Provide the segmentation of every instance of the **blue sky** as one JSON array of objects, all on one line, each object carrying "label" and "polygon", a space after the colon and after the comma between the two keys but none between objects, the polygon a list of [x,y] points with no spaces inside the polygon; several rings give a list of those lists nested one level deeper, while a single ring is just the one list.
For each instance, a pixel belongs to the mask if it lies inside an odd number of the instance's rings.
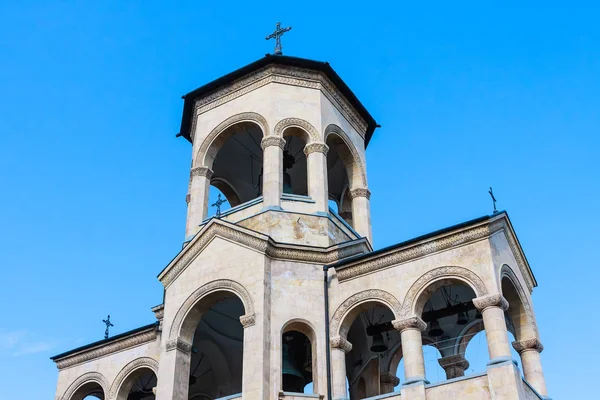
[{"label": "blue sky", "polygon": [[599,330],[597,285],[600,275],[597,255],[600,139],[600,44],[599,6],[593,2],[515,2],[339,2],[236,2],[80,1],[0,1],[0,265],[3,281],[3,314],[0,324],[0,386],[7,400],[52,399],[58,374],[48,356],[103,338],[102,318],[111,313],[116,334],[153,321],[150,307],[160,303],[163,289],[155,276],[177,252],[184,237],[190,144],[177,138],[182,106],[180,95],[271,52],[274,44],[263,39],[279,20],[294,27],[283,40],[285,54],[330,62],[381,125],[367,150],[374,244],[378,248],[492,212],[487,190],[492,184],[500,208],[508,211],[538,281],[533,297],[545,350],[542,357],[550,394],[557,399],[585,398],[586,388],[600,372],[591,334]]}]

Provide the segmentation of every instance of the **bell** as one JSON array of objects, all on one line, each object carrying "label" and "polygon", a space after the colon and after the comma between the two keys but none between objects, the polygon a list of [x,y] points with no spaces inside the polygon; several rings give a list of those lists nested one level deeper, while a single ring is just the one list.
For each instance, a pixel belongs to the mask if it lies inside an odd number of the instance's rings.
[{"label": "bell", "polygon": [[385,352],[388,348],[383,339],[383,337],[381,333],[376,333],[373,337],[373,341],[370,350],[375,353],[380,353]]},{"label": "bell", "polygon": [[429,336],[437,337],[443,335],[444,332],[443,329],[441,329],[440,325],[437,319],[432,321],[431,321],[430,325]]},{"label": "bell", "polygon": [[459,312],[457,318],[457,324],[460,325],[466,325],[468,322],[468,318],[465,312]]},{"label": "bell", "polygon": [[286,172],[284,172],[283,175],[283,193],[289,194],[293,194],[293,189],[291,180],[291,176]]},{"label": "bell", "polygon": [[304,389],[305,383],[304,375],[296,365],[295,360],[288,343],[283,343],[282,369],[283,381],[283,391],[299,393],[302,393]]},{"label": "bell", "polygon": [[286,171],[294,166],[295,162],[294,156],[286,149],[283,154],[283,193],[293,194],[293,189],[291,177]]}]

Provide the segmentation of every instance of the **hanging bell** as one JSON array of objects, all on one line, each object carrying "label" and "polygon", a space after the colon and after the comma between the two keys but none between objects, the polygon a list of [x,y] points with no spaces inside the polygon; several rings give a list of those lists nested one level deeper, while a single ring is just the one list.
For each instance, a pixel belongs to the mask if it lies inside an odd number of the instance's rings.
[{"label": "hanging bell", "polygon": [[375,353],[380,353],[385,352],[388,348],[383,339],[383,337],[381,333],[376,333],[373,337],[373,341],[370,350]]},{"label": "hanging bell", "polygon": [[466,325],[468,322],[468,318],[465,312],[459,312],[457,318],[457,322],[455,322],[459,325]]},{"label": "hanging bell", "polygon": [[289,194],[293,194],[293,189],[291,177],[287,171],[293,167],[295,163],[295,159],[286,148],[283,154],[283,193]]},{"label": "hanging bell", "polygon": [[287,343],[283,343],[282,348],[282,364],[283,386],[283,391],[299,393],[303,392],[305,384],[304,376],[301,370],[297,367],[295,358],[292,352],[291,346]]},{"label": "hanging bell", "polygon": [[437,319],[431,321],[430,325],[429,336],[435,337],[442,336],[444,332],[441,328],[439,323]]}]

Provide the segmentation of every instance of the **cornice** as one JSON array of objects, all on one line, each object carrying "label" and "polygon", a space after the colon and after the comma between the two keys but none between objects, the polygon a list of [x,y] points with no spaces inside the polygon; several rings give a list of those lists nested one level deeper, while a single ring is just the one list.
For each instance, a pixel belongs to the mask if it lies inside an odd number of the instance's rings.
[{"label": "cornice", "polygon": [[340,244],[326,248],[278,243],[273,241],[269,236],[235,225],[223,220],[212,219],[181,251],[159,275],[158,278],[165,287],[169,286],[175,279],[206,246],[217,236],[231,241],[264,254],[273,259],[291,260],[317,264],[329,264],[351,256],[362,254],[371,251],[364,238]]},{"label": "cornice", "polygon": [[194,135],[197,116],[219,106],[255,90],[270,83],[277,83],[320,90],[364,139],[367,128],[367,124],[326,75],[318,71],[289,66],[275,65],[270,65],[243,77],[195,101],[195,112],[192,116],[190,133]]},{"label": "cornice", "polygon": [[158,333],[155,327],[149,329],[146,331],[142,331],[114,342],[110,342],[84,351],[55,360],[58,369],[60,370],[85,362],[108,355],[122,351],[154,341],[157,337]]}]

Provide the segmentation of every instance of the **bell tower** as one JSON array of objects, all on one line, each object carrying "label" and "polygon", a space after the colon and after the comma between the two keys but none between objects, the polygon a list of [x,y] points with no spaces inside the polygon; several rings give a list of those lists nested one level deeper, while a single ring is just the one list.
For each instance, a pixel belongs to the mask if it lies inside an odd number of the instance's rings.
[{"label": "bell tower", "polygon": [[188,208],[185,240],[190,241],[209,219],[209,193],[211,185],[221,190],[231,208],[219,215],[221,219],[267,235],[277,242],[327,247],[363,237],[372,240],[365,149],[376,127],[374,119],[329,64],[295,57],[267,55],[263,58],[186,94],[180,134],[192,143],[192,160],[187,198]]}]

